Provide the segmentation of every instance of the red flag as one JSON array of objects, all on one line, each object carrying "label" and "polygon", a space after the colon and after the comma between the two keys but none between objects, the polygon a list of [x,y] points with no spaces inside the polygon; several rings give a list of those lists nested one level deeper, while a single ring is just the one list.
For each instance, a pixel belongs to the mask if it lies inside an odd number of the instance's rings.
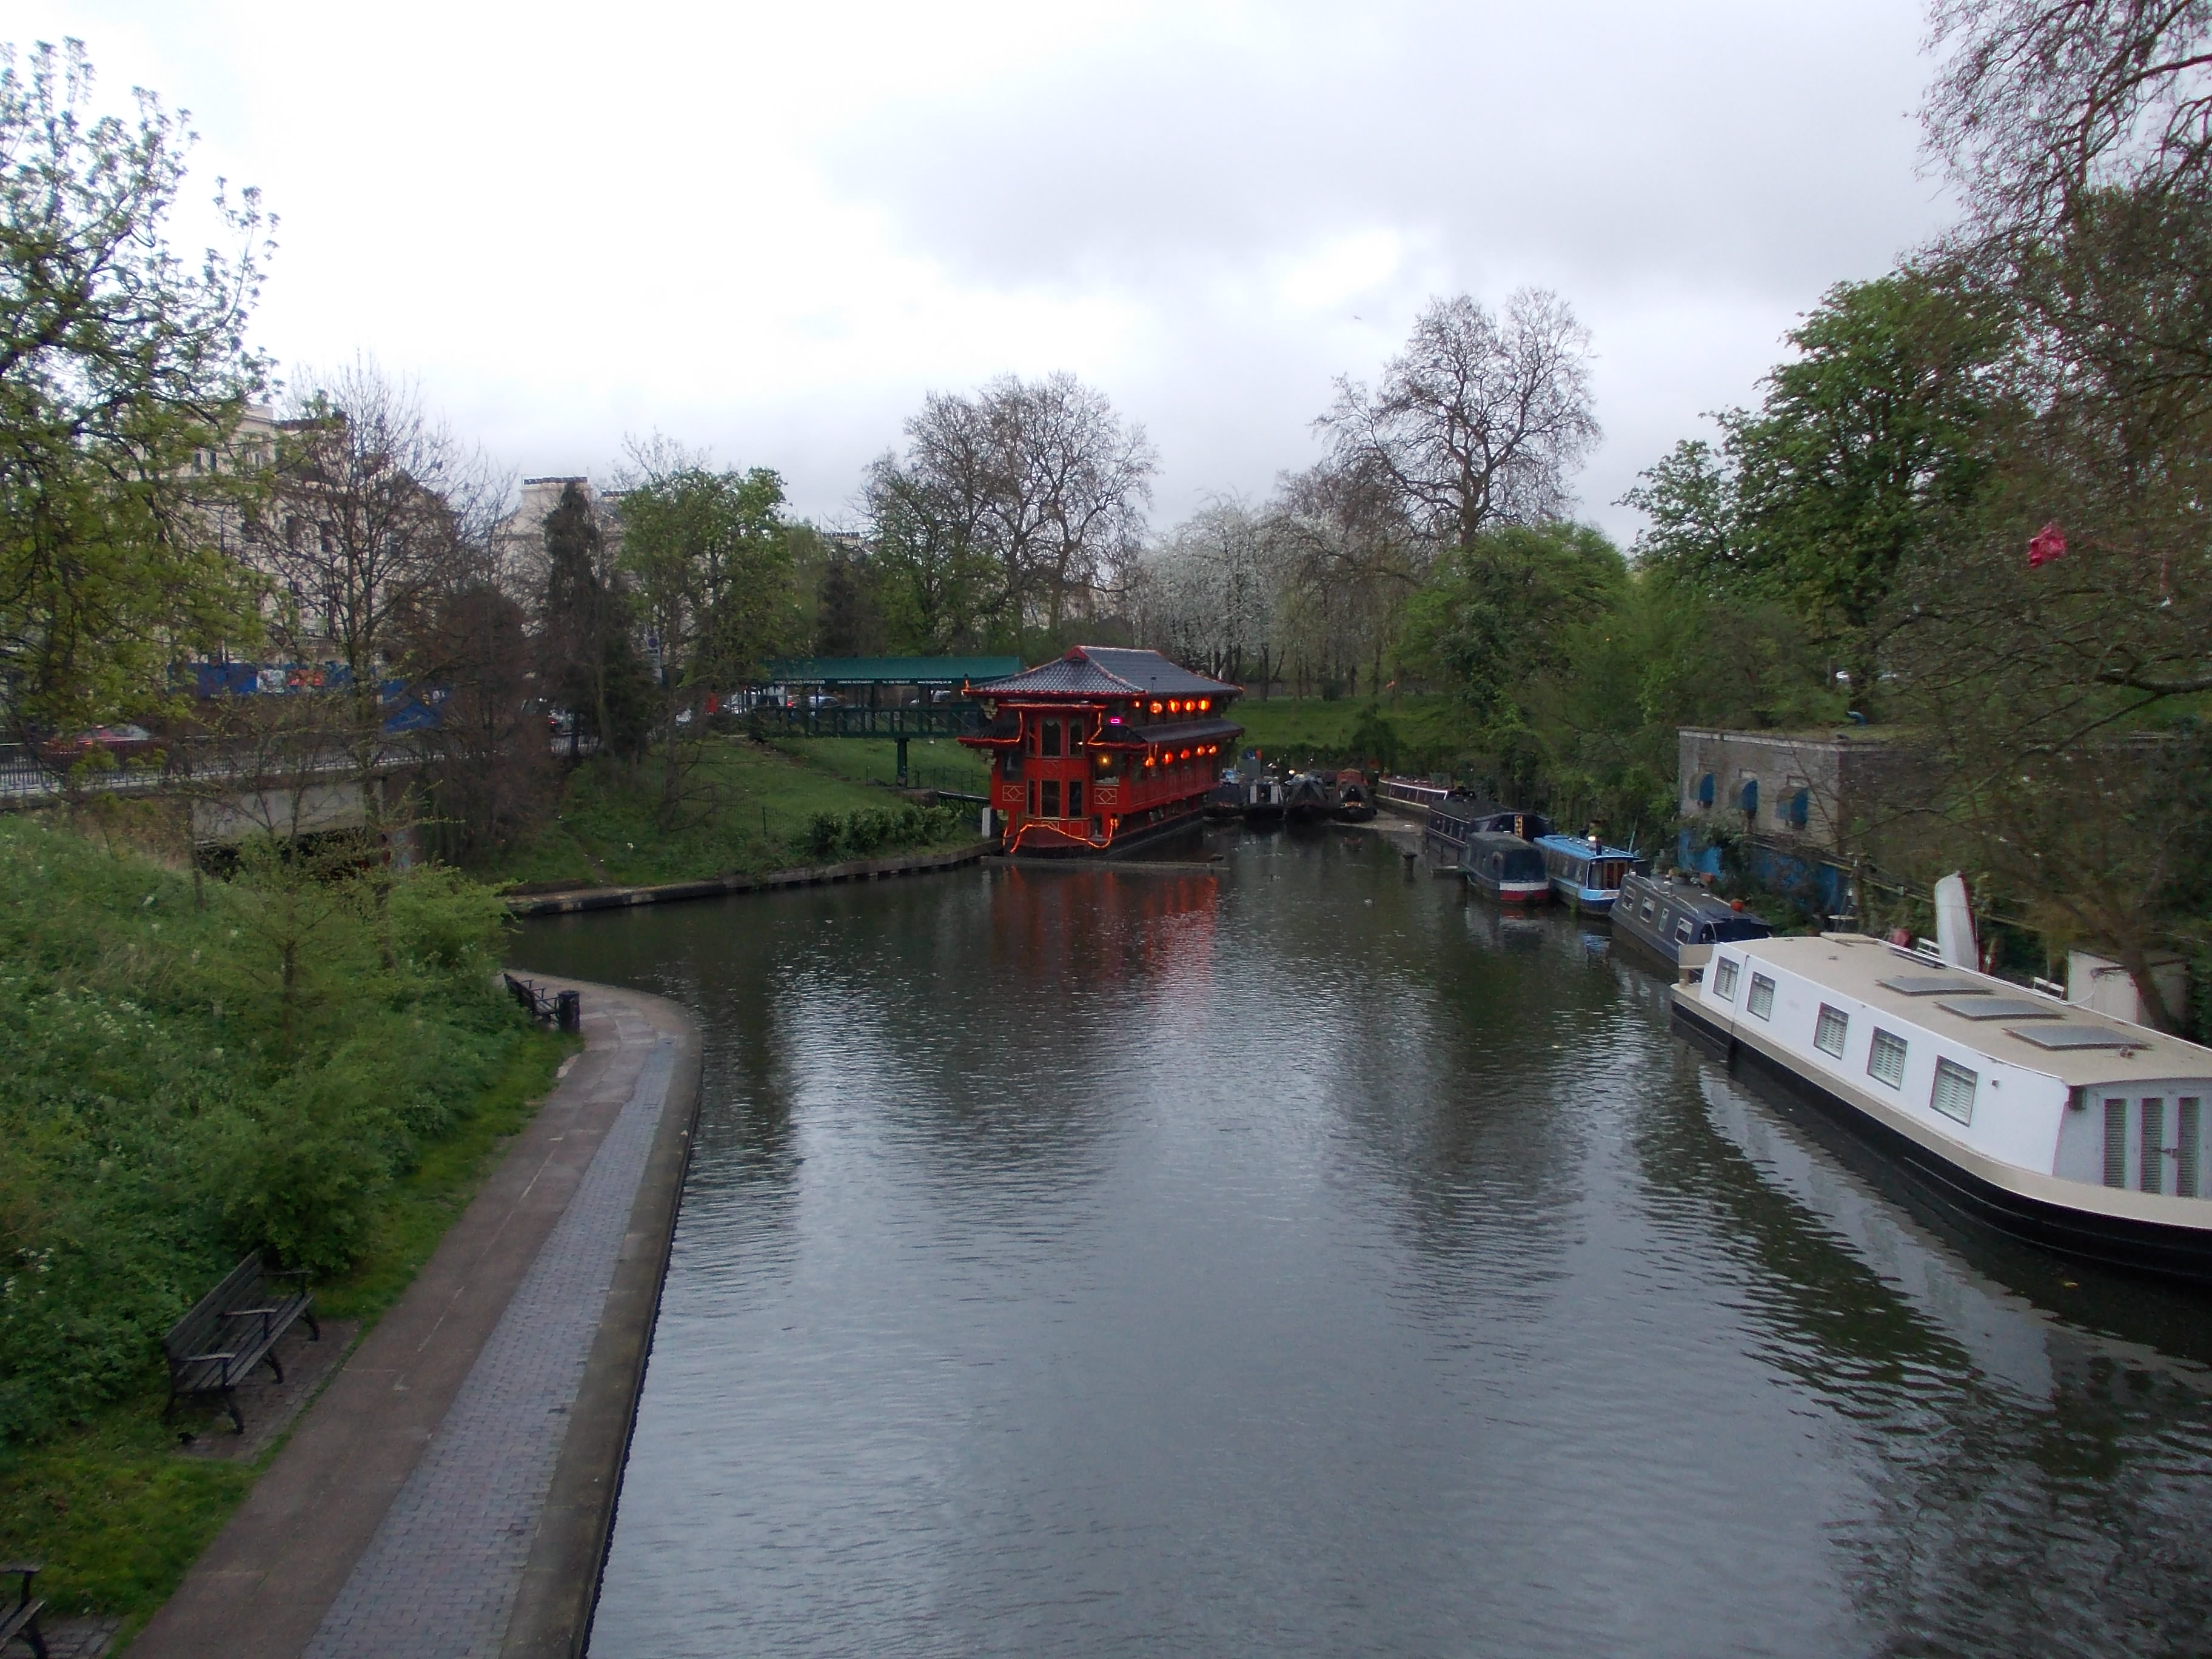
[{"label": "red flag", "polygon": [[2028,544],[2028,564],[2031,568],[2039,568],[2064,556],[2068,546],[2063,531],[2057,520],[2047,522]]}]

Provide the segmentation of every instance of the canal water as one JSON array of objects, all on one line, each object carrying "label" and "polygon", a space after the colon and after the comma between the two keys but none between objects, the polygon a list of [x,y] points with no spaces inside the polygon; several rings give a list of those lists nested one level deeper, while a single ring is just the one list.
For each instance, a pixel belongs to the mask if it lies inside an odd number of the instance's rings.
[{"label": "canal water", "polygon": [[2202,1653],[2212,1645],[2212,1304],[1943,1228],[1829,1133],[1743,1088],[1668,1032],[1662,978],[1570,918],[1505,919],[1451,882],[1411,874],[1377,836],[1220,837],[1218,870],[989,870],[532,923],[514,953],[526,965],[662,992],[696,1011],[708,1038],[704,1110],[593,1634],[593,1655],[1703,1654]]}]

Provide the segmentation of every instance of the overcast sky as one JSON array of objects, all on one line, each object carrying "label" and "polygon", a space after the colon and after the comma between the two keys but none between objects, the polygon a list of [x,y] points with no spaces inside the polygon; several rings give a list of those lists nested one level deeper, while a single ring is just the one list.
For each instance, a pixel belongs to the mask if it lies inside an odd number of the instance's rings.
[{"label": "overcast sky", "polygon": [[847,520],[858,474],[928,391],[1070,368],[1146,426],[1163,456],[1152,518],[1163,528],[1213,492],[1255,495],[1320,453],[1310,427],[1340,373],[1371,379],[1430,295],[1463,290],[1496,307],[1520,284],[1556,289],[1593,331],[1602,445],[1581,481],[1582,514],[1626,538],[1637,518],[1612,502],[1705,410],[1752,399],[1787,327],[1834,281],[1878,275],[1947,218],[1942,191],[1916,170],[1922,12],[1915,0],[1590,1],[1577,5],[710,4],[222,3],[218,0],[12,0],[0,40],[85,39],[110,108],[141,83],[194,114],[196,184],[256,183],[283,223],[256,333],[288,369],[370,354],[519,473],[606,472],[629,434],[659,430],[732,464],[778,468],[800,513]]}]

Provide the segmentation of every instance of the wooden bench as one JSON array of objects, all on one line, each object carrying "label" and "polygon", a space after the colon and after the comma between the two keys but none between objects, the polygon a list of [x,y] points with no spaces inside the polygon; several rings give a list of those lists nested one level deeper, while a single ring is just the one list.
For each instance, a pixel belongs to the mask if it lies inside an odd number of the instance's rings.
[{"label": "wooden bench", "polygon": [[47,1649],[38,1623],[43,1602],[32,1597],[32,1582],[43,1567],[38,1563],[0,1563],[0,1576],[19,1575],[21,1578],[20,1595],[15,1605],[0,1611],[0,1650],[4,1650],[15,1639],[26,1642],[37,1659],[47,1659]]},{"label": "wooden bench", "polygon": [[305,1285],[288,1289],[273,1282],[298,1276],[265,1270],[258,1253],[247,1256],[167,1333],[163,1342],[169,1369],[169,1397],[163,1418],[166,1421],[180,1400],[219,1396],[239,1433],[246,1428],[234,1394],[238,1383],[265,1360],[281,1383],[284,1374],[273,1350],[295,1322],[304,1318],[314,1340],[320,1337]]}]

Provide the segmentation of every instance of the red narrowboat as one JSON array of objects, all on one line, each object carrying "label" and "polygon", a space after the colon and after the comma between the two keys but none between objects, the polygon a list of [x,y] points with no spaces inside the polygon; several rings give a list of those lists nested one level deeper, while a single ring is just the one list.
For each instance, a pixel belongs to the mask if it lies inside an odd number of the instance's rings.
[{"label": "red narrowboat", "polygon": [[1061,657],[1016,675],[967,688],[983,707],[985,726],[959,741],[992,755],[990,799],[1009,854],[1059,855],[1115,854],[1199,823],[1206,797],[1243,728],[1224,716],[1241,688],[1193,673],[1154,651],[1078,646]]}]

